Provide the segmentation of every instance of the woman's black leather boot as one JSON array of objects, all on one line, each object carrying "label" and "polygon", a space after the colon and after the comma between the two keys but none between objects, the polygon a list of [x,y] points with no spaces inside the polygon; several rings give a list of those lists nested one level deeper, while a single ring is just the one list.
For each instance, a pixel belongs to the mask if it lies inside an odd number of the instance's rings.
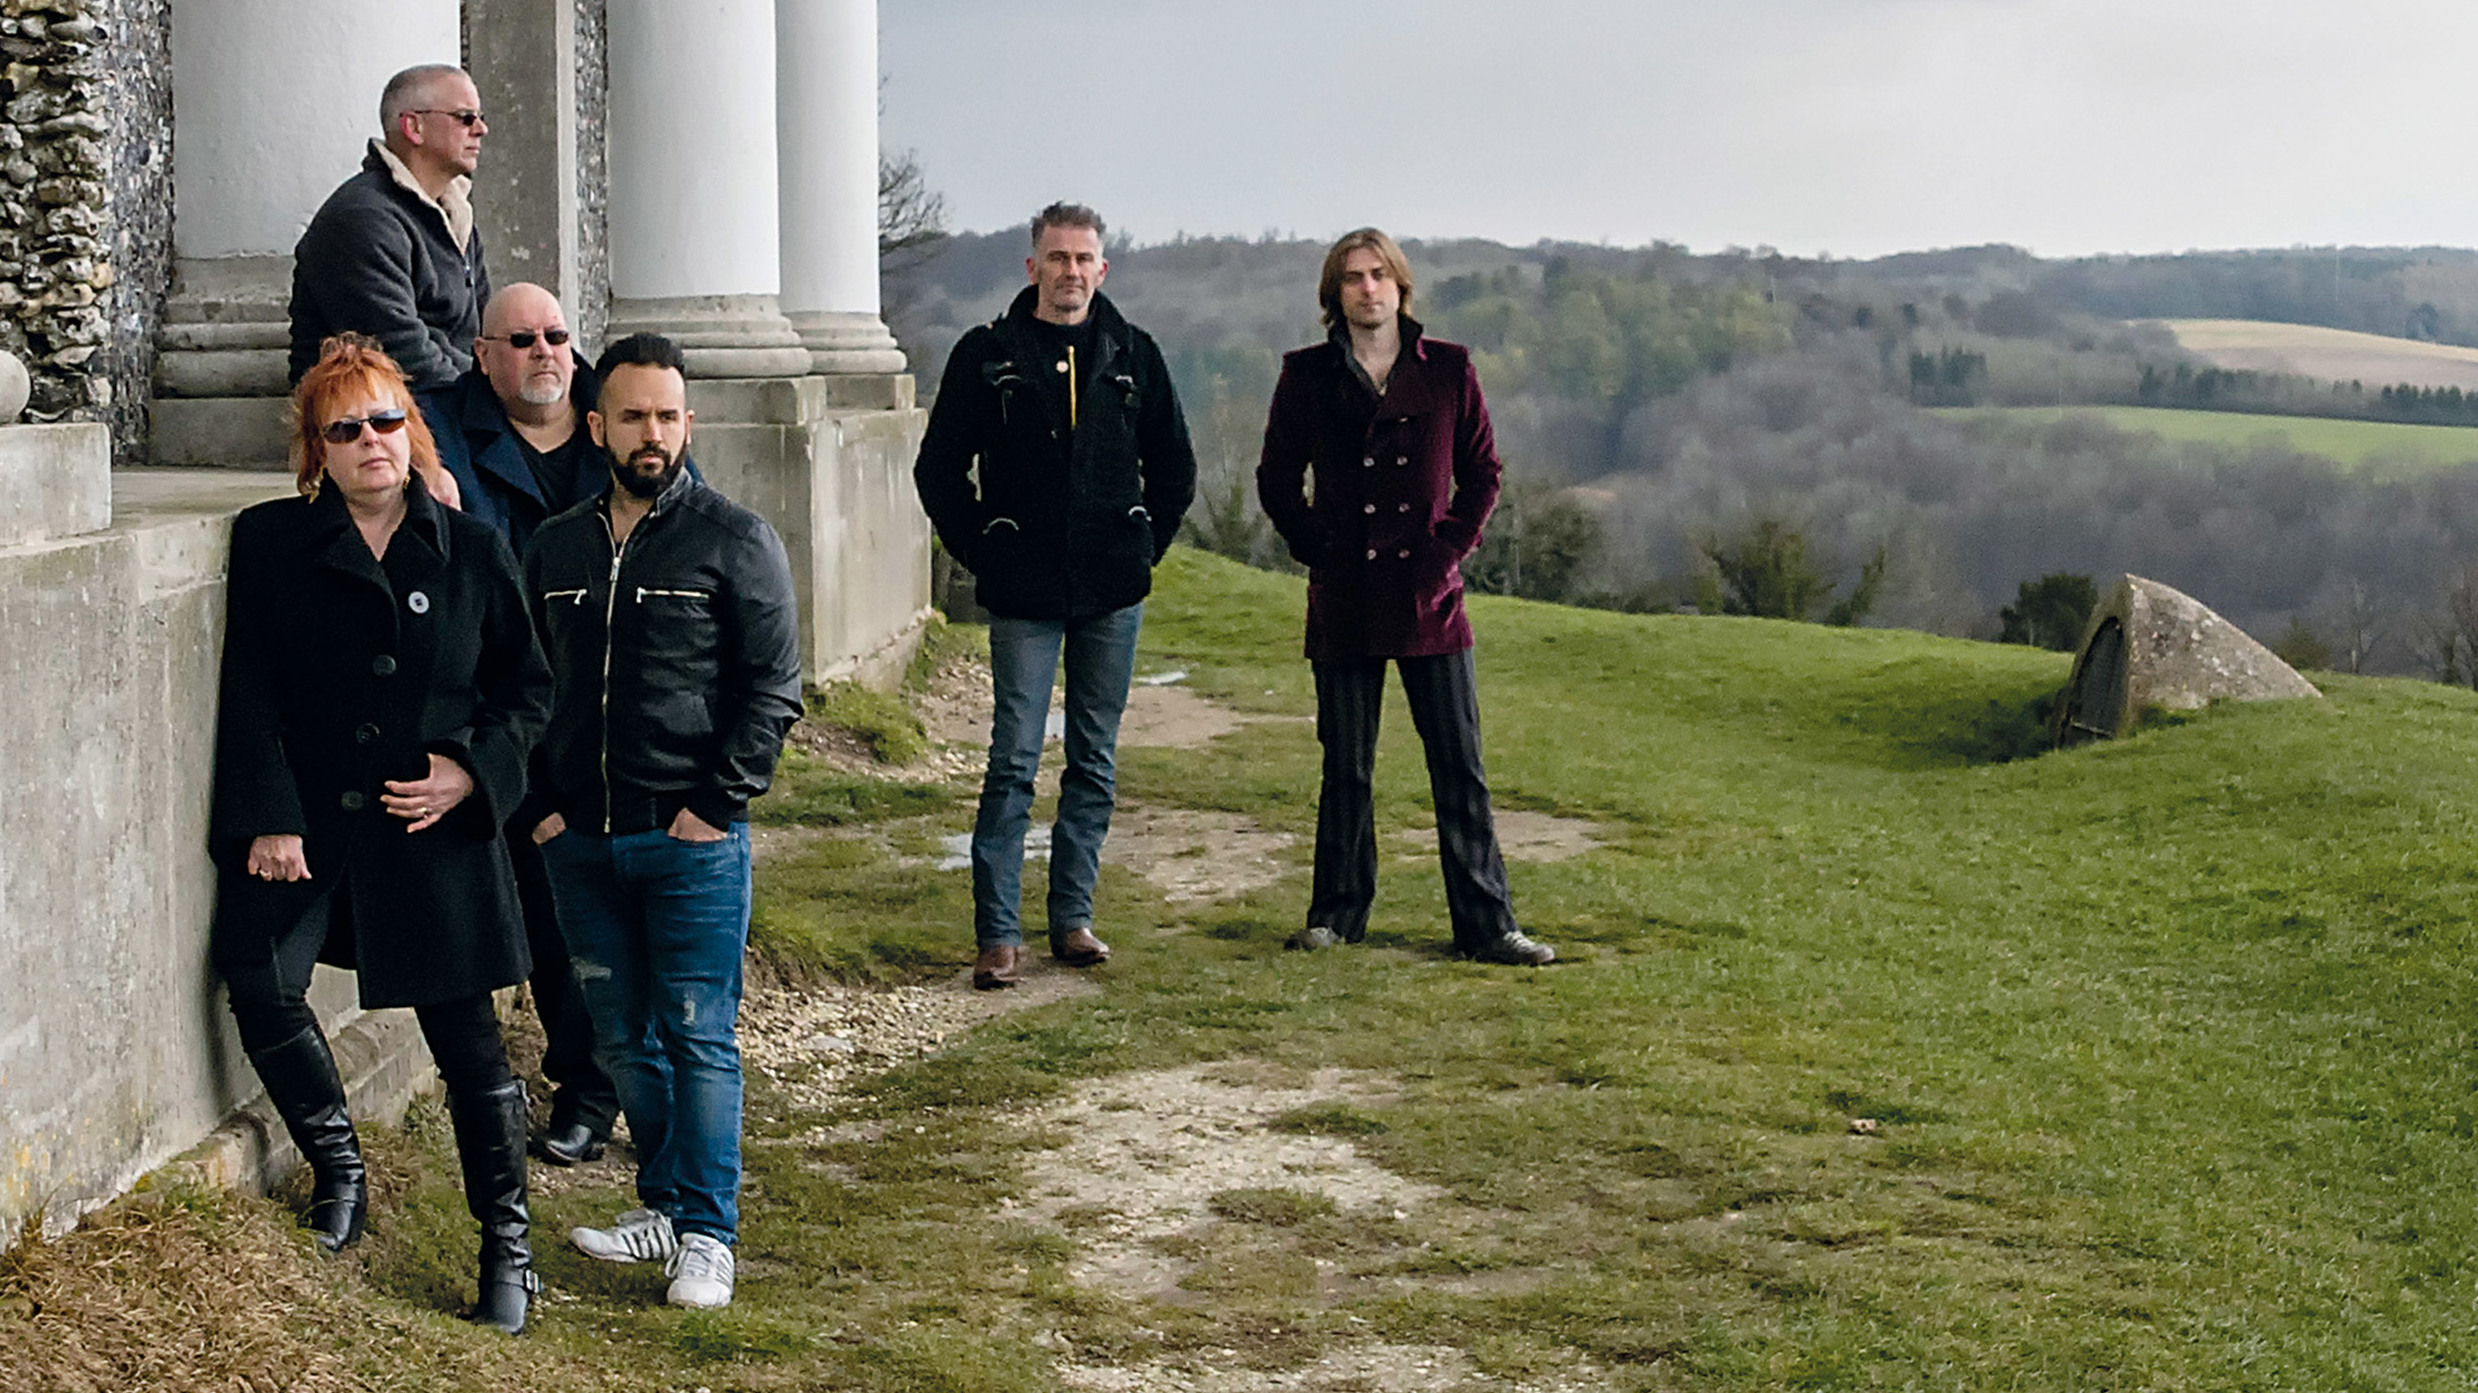
[{"label": "woman's black leather boot", "polygon": [[480,1225],[479,1292],[471,1320],[514,1336],[523,1330],[530,1297],[539,1287],[531,1268],[526,1160],[527,1102],[522,1081],[511,1081],[471,1095],[450,1094],[449,1102],[469,1210]]},{"label": "woman's black leather boot", "polygon": [[313,1175],[312,1199],[300,1222],[330,1254],[359,1241],[365,1231],[368,1207],[366,1173],[341,1083],[327,1042],[314,1026],[267,1050],[251,1052],[249,1057],[286,1129]]}]

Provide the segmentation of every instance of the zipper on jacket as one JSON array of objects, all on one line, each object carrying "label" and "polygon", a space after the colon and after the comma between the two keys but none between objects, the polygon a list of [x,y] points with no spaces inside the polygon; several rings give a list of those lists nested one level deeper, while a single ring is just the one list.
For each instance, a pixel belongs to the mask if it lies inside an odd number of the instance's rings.
[{"label": "zipper on jacket", "polygon": [[1075,347],[1071,344],[1067,346],[1069,411],[1070,431],[1074,431],[1078,425],[1078,370]]},{"label": "zipper on jacket", "polygon": [[571,600],[574,605],[581,606],[589,593],[589,588],[582,587],[545,592],[541,598],[546,602],[564,599]]},{"label": "zipper on jacket", "polygon": [[667,597],[706,600],[711,599],[710,592],[698,590],[654,588],[639,586],[636,591],[637,601],[641,606],[649,597]]},{"label": "zipper on jacket", "polygon": [[601,741],[600,764],[605,803],[603,836],[611,836],[613,798],[609,773],[610,725],[610,686],[614,638],[613,631],[620,570],[625,543],[618,539],[606,510],[601,517],[612,545],[612,555],[606,599],[605,636],[601,689]]}]

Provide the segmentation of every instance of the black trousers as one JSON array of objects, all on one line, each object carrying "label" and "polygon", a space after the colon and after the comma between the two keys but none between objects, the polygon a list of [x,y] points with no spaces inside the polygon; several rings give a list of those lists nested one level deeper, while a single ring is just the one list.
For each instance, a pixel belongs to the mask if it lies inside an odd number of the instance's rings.
[{"label": "black trousers", "polygon": [[[1467,949],[1491,943],[1517,928],[1495,830],[1482,762],[1473,655],[1467,649],[1454,654],[1394,659],[1423,745],[1437,821],[1439,854],[1455,944]],[[1374,898],[1377,854],[1373,820],[1373,767],[1382,711],[1386,659],[1313,663],[1318,706],[1317,731],[1323,754],[1313,889],[1306,923],[1325,926],[1347,942],[1362,939]]]},{"label": "black trousers", "polygon": [[541,1069],[554,1088],[554,1125],[581,1122],[599,1135],[608,1133],[620,1110],[616,1086],[596,1060],[593,1027],[565,938],[559,928],[547,870],[529,829],[509,826],[504,838],[513,872],[535,969],[528,986],[547,1041]]},{"label": "black trousers", "polygon": [[[320,951],[332,931],[352,932],[351,924],[338,922],[349,915],[349,898],[340,884],[271,945],[267,956],[223,964],[230,1006],[245,1049],[255,1054],[275,1047],[320,1024],[305,999]],[[508,1082],[512,1078],[490,992],[415,1008],[416,1016],[447,1089],[453,1095],[472,1095]]]}]

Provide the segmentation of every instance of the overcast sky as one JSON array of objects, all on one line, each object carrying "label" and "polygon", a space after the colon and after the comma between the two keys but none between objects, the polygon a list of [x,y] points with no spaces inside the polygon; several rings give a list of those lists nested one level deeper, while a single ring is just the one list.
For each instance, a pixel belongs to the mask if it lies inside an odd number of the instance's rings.
[{"label": "overcast sky", "polygon": [[2050,255],[2296,245],[2478,243],[2478,0],[1225,0],[883,0],[884,145],[916,149],[960,230],[1016,224],[1054,197],[1081,199],[1143,243],[1185,233],[1327,237],[1368,222],[1406,236],[1743,246],[1848,256],[2003,241]]}]

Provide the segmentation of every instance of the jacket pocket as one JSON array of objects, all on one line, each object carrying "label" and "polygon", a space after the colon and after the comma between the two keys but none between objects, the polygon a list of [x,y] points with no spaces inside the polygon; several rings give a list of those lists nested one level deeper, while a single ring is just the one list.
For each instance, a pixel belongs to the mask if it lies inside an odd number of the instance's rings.
[{"label": "jacket pocket", "polygon": [[1000,516],[989,519],[976,540],[972,556],[967,561],[967,566],[976,577],[985,579],[1002,566],[1006,557],[1012,555],[1022,537],[1021,525],[1013,517]]}]

